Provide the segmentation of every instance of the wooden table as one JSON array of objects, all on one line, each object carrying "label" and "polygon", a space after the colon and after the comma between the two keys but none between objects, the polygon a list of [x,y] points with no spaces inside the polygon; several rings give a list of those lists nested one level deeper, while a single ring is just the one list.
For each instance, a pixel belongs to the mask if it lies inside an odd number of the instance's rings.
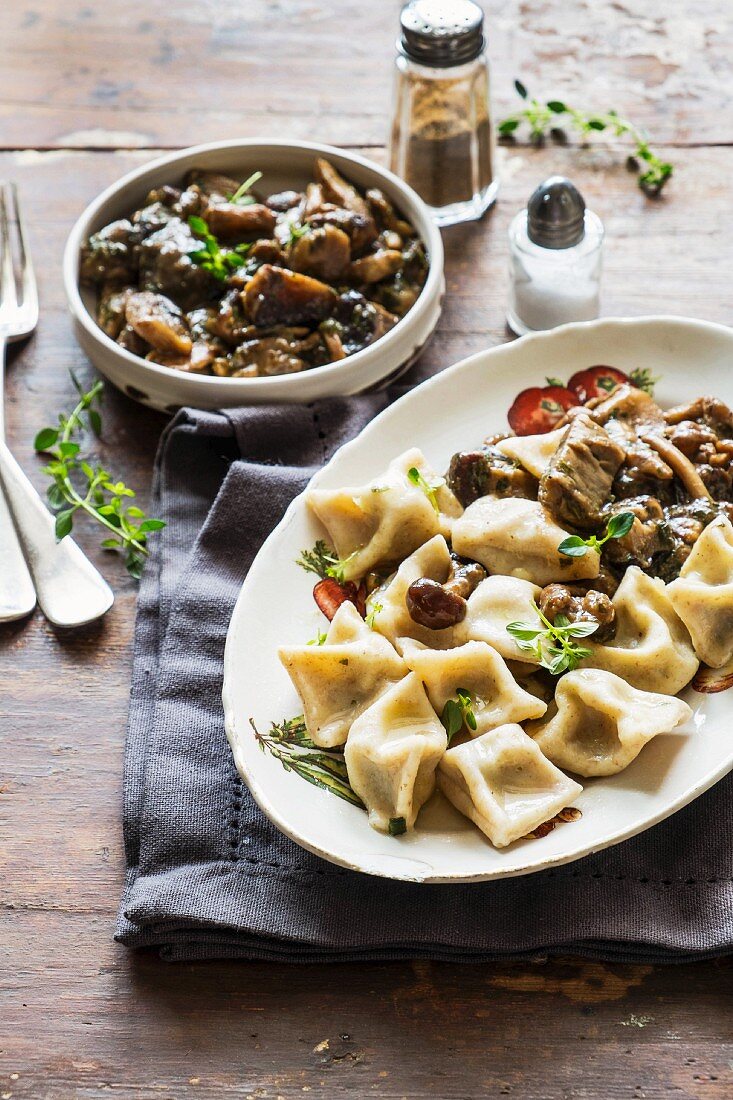
[{"label": "wooden table", "polygon": [[[121,884],[120,788],[136,589],[118,562],[97,549],[99,532],[81,526],[78,539],[115,586],[116,604],[103,623],[75,633],[56,633],[40,615],[0,630],[2,884],[0,1098],[128,1098],[342,1096],[467,1098],[506,1095],[522,1098],[721,1098],[733,1096],[730,960],[680,967],[610,965],[566,959],[531,965],[399,964],[295,967],[264,964],[167,965],[151,954],[133,956],[111,941]],[[89,380],[92,371],[74,341],[62,298],[59,257],[72,220],[101,188],[163,148],[235,136],[282,134],[357,146],[381,159],[388,107],[397,3],[320,0],[175,0],[165,7],[132,0],[13,0],[0,6],[0,172],[19,181],[41,279],[42,313],[37,337],[11,357],[8,418],[12,443],[39,489],[45,480],[32,449],[33,434],[74,402],[68,368]],[[496,100],[504,112],[512,102],[511,78],[583,106],[615,107],[648,126],[677,170],[663,201],[647,202],[623,167],[623,150],[508,149],[503,155],[501,204],[481,225],[446,231],[448,296],[441,324],[422,366],[431,371],[504,338],[506,225],[537,182],[553,170],[570,173],[607,224],[605,314],[674,313],[731,322],[732,240],[730,221],[733,115],[725,98],[731,79],[729,0],[486,0]],[[145,496],[162,419],[108,388],[99,458]]]}]

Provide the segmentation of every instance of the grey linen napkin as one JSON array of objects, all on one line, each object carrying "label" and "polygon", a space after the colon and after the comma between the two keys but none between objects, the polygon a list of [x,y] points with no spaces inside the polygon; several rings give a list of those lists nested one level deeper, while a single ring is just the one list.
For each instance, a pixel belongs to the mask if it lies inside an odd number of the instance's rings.
[{"label": "grey linen napkin", "polygon": [[239,588],[261,543],[318,467],[387,403],[383,394],[308,406],[269,407],[218,414],[183,410],[164,433],[156,467],[153,513],[167,519],[141,583],[124,775],[124,825],[127,872],[116,937],[130,947],[157,946],[164,957],[175,960],[232,957],[303,961],[356,960],[420,957],[443,959],[518,958],[565,952],[618,960],[680,961],[726,953],[733,949],[733,777],[728,777],[694,804],[639,837],[591,857],[548,872],[486,884],[422,885],[394,882],[347,871],[316,858],[279,833],[260,812],[236,772],[225,735],[220,694],[225,636]]}]

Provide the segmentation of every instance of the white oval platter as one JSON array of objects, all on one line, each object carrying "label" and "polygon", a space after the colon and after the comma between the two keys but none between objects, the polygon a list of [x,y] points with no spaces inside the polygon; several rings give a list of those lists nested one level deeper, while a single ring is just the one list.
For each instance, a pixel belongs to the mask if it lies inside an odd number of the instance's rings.
[{"label": "white oval platter", "polygon": [[[300,496],[290,507],[255,559],[235,607],[226,644],[223,698],[227,732],[239,771],[262,810],[281,831],[308,850],[338,865],[375,875],[419,882],[467,882],[526,874],[566,863],[624,840],[651,827],[695,799],[733,768],[733,691],[703,696],[688,688],[683,697],[694,709],[690,723],[649,743],[630,767],[615,777],[583,781],[584,791],[574,803],[582,812],[581,819],[561,825],[541,839],[519,841],[502,850],[495,849],[475,827],[437,795],[423,808],[413,834],[393,839],[370,829],[364,812],[302,780],[257,746],[250,719],[264,732],[272,722],[301,713],[300,702],[276,655],[279,644],[302,644],[326,624],[310,596],[314,578],[293,564],[300,551],[324,535]],[[358,437],[340,449],[311,484],[331,488],[368,481],[408,446],[419,446],[437,470],[445,470],[454,451],[476,447],[487,434],[506,428],[506,412],[518,391],[555,375],[565,382],[574,371],[600,363],[625,369],[648,368],[659,377],[655,397],[665,407],[709,392],[733,405],[733,329],[680,318],[653,317],[637,319],[609,319],[564,327],[481,352],[449,368],[406,395],[373,420]]]}]

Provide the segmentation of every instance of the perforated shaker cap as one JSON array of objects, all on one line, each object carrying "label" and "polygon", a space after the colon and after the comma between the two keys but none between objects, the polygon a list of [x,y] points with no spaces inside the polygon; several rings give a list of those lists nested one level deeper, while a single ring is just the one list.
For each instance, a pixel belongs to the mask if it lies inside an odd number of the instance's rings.
[{"label": "perforated shaker cap", "polygon": [[547,179],[534,191],[529,200],[527,208],[527,231],[529,239],[535,244],[549,249],[565,249],[576,245],[583,239],[585,231],[585,202],[579,191],[569,179],[559,176],[554,176]]},{"label": "perforated shaker cap", "polygon": [[415,61],[433,67],[450,67],[466,63],[477,57],[484,47],[483,24],[483,10],[472,0],[412,0],[402,10],[400,19],[401,27],[401,37],[397,46],[406,56]]}]

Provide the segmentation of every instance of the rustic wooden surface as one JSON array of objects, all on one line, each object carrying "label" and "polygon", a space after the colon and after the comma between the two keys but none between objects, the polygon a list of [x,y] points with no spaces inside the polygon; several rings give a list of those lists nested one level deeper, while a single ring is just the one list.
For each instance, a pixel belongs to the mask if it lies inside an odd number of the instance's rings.
[{"label": "rustic wooden surface", "polygon": [[[127,1098],[340,1096],[582,1098],[727,1098],[733,1094],[730,960],[674,968],[610,965],[568,959],[533,965],[455,966],[431,963],[294,967],[265,964],[166,965],[152,955],[132,956],[112,942],[113,920],[121,887],[120,784],[136,588],[118,563],[97,549],[97,532],[85,527],[79,539],[116,588],[116,605],[103,623],[69,635],[54,631],[41,617],[0,629],[0,958],[0,1098]],[[161,148],[225,137],[273,133],[361,145],[381,157],[397,3],[177,0],[167,6],[117,0],[12,0],[0,7],[0,174],[19,180],[41,276],[42,318],[36,338],[11,356],[8,419],[12,444],[39,488],[45,482],[31,446],[34,433],[73,400],[68,367],[89,378],[92,370],[74,342],[62,299],[59,258],[70,223],[99,189]],[[440,328],[421,365],[430,371],[505,337],[505,225],[538,180],[555,169],[573,174],[608,226],[605,313],[676,312],[730,323],[733,268],[730,221],[733,115],[724,98],[731,74],[728,0],[577,0],[487,0],[497,99],[508,107],[513,75],[549,93],[627,111],[658,135],[678,172],[663,201],[651,204],[635,189],[618,150],[506,150],[501,203],[481,225],[446,231],[448,296]],[[162,419],[109,389],[100,457],[145,496]]]}]

